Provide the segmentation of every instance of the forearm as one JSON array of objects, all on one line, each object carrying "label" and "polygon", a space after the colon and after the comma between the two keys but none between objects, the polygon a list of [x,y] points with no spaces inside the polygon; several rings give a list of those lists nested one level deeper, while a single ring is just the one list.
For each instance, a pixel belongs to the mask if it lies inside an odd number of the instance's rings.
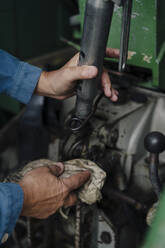
[{"label": "forearm", "polygon": [[17,220],[19,217],[20,213],[22,209],[24,196],[23,195],[23,191],[21,187],[17,184],[11,183],[0,183],[0,244],[4,242],[9,235],[10,235],[14,228]]},{"label": "forearm", "polygon": [[3,92],[18,100],[23,103],[28,103],[35,89],[41,74],[41,69],[24,62],[20,61],[16,58],[6,52],[2,50],[0,50],[0,92]]}]

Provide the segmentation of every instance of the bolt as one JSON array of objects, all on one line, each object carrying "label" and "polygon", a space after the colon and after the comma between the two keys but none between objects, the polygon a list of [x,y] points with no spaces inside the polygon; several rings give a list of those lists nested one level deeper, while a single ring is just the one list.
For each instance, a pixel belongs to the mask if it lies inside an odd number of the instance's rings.
[{"label": "bolt", "polygon": [[109,232],[105,231],[101,233],[101,238],[102,242],[106,244],[110,244],[112,241],[111,234]]}]

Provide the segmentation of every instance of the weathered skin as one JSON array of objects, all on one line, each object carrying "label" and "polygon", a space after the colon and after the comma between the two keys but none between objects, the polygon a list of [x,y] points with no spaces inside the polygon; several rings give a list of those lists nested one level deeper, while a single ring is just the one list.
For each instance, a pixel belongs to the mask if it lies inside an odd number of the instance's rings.
[{"label": "weathered skin", "polygon": [[67,178],[58,178],[63,173],[64,169],[64,165],[62,163],[58,163],[48,160],[39,160],[30,163],[26,166],[20,171],[6,178],[4,182],[9,182],[18,183],[22,188],[24,192],[24,200],[23,207],[21,215],[31,217],[42,219],[46,218],[51,215],[55,213],[58,209],[64,206],[68,207],[74,205],[77,201],[77,194],[73,191],[79,188],[88,180],[91,172],[87,171],[75,174]]}]

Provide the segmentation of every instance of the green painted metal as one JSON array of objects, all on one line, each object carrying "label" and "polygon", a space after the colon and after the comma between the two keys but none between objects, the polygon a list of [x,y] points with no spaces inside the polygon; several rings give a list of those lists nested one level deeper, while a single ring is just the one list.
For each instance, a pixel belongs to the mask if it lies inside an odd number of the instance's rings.
[{"label": "green painted metal", "polygon": [[[164,16],[165,2],[164,0],[152,0],[148,1],[140,0],[133,0],[133,7],[131,25],[130,39],[129,46],[129,55],[128,64],[152,70],[152,82],[142,82],[143,86],[155,88],[165,89],[165,72],[164,68],[165,64],[165,20]],[[109,47],[119,48],[120,46],[121,19],[122,13],[122,8],[115,6],[113,18],[109,37],[108,44]],[[81,24],[83,24],[84,15],[84,11],[86,0],[79,0],[80,13],[81,17]]]}]

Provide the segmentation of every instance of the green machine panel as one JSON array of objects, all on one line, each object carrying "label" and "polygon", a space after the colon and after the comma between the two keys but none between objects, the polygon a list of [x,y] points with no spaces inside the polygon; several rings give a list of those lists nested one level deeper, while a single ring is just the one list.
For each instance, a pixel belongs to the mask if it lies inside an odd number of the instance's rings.
[{"label": "green machine panel", "polygon": [[[148,82],[141,82],[142,85],[146,87],[165,89],[165,16],[164,18],[165,1],[161,0],[149,0],[151,1],[143,0],[133,0],[133,6],[131,22],[131,26],[129,46],[128,65],[136,66],[136,67],[148,69],[151,71],[152,79]],[[115,5],[112,23],[108,43],[108,47],[120,48],[121,19],[122,15],[122,8]],[[79,0],[80,13],[81,17],[81,24],[83,24],[84,11],[86,0]]]}]

